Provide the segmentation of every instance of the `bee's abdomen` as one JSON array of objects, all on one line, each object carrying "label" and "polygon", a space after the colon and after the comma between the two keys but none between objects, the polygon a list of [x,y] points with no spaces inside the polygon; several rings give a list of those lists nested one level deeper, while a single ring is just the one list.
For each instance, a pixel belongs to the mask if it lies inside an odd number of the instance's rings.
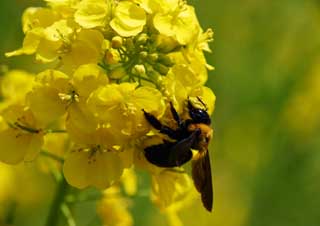
[{"label": "bee's abdomen", "polygon": [[174,156],[173,153],[177,151],[175,150],[174,150],[176,142],[168,142],[160,144],[156,145],[153,145],[144,149],[144,153],[147,160],[151,163],[160,167],[175,167],[180,166],[192,159],[192,154],[191,150],[184,151],[183,153],[178,156]]}]

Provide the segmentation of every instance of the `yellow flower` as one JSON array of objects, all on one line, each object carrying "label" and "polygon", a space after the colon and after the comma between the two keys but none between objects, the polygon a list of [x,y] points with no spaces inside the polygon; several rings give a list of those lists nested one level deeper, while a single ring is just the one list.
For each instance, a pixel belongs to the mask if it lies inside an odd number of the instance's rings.
[{"label": "yellow flower", "polygon": [[210,88],[203,86],[202,86],[195,89],[194,89],[190,92],[190,96],[189,96],[193,103],[198,105],[198,108],[204,108],[203,104],[198,101],[197,97],[199,97],[206,106],[205,106],[208,113],[210,116],[214,112],[215,106],[216,97],[212,90]]},{"label": "yellow flower", "polygon": [[46,63],[51,62],[57,59],[61,48],[63,49],[74,32],[74,28],[72,24],[68,21],[64,19],[60,19],[60,17],[57,13],[52,10],[44,8],[28,8],[25,12],[23,16],[23,29],[26,35],[23,42],[23,47],[17,50],[5,54],[7,57],[19,55],[24,54],[28,54],[28,55],[36,53],[36,60]]},{"label": "yellow flower", "polygon": [[162,170],[159,174],[154,174],[152,177],[152,194],[151,198],[159,207],[163,209],[167,208],[171,205],[184,199],[189,195],[193,188],[193,183],[190,177],[186,173],[182,171],[183,170],[178,168],[176,169],[166,169]]},{"label": "yellow flower", "polygon": [[158,12],[165,13],[167,13],[174,10],[178,7],[179,3],[180,0],[134,0],[134,2],[138,3],[144,10],[150,14],[154,14]]},{"label": "yellow flower", "polygon": [[[54,62],[57,70],[48,69],[35,76],[25,74],[21,72],[11,72],[2,79],[1,88],[1,96],[4,100],[0,107],[0,161],[13,164],[33,160],[41,148],[62,157],[67,152],[62,171],[69,185],[82,189],[91,186],[103,189],[114,186],[105,192],[103,199],[98,206],[98,212],[104,224],[110,226],[130,226],[134,223],[127,209],[127,203],[120,195],[118,186],[122,185],[125,192],[129,195],[134,195],[137,191],[137,179],[133,168],[141,168],[148,171],[152,176],[152,199],[168,217],[170,224],[175,225],[182,224],[176,213],[197,194],[190,178],[180,167],[165,169],[156,166],[147,161],[143,151],[146,146],[162,143],[167,136],[154,129],[146,119],[143,110],[153,115],[169,127],[176,125],[169,107],[171,101],[184,121],[187,115],[186,103],[189,98],[196,107],[205,109],[211,115],[214,110],[215,96],[211,90],[203,85],[207,80],[207,70],[212,68],[206,62],[203,52],[210,51],[208,42],[212,40],[212,30],[203,31],[198,22],[193,8],[183,0],[46,0],[47,8],[27,8],[22,18],[24,37],[22,48],[6,54],[8,57],[23,54],[34,54],[37,61],[43,63]],[[48,134],[52,127],[66,130],[64,134]],[[3,107],[9,107],[2,112]]]},{"label": "yellow flower", "polygon": [[60,15],[64,18],[68,18],[73,17],[75,10],[76,12],[77,6],[81,0],[44,0],[55,12],[59,12]]},{"label": "yellow flower", "polygon": [[[124,169],[125,165],[124,161],[120,152],[114,144],[116,140],[115,135],[111,129],[105,128],[100,128],[84,137],[84,139],[76,146],[72,150],[66,158],[63,169],[66,179],[68,183],[78,188],[84,188],[90,186],[94,186],[101,189],[106,188],[119,181]],[[126,154],[124,149],[123,152]]]},{"label": "yellow flower", "polygon": [[110,84],[99,88],[92,93],[88,100],[89,109],[101,120],[106,124],[110,125],[110,126],[118,136],[124,139],[124,141],[131,139],[137,138],[148,131],[149,126],[144,117],[142,110],[142,108],[158,117],[163,114],[165,108],[161,93],[157,89],[149,87],[142,87],[136,88],[138,84],[126,83],[122,83],[120,84]]},{"label": "yellow flower", "polygon": [[22,25],[23,31],[25,34],[30,31],[34,29],[39,27],[43,28],[51,26],[52,24],[62,18],[60,16],[57,12],[47,8],[28,7],[24,12],[22,18]]},{"label": "yellow flower", "polygon": [[97,210],[98,214],[101,218],[104,226],[132,226],[133,224],[133,219],[129,211],[128,210],[128,201],[124,198],[121,195],[118,189],[114,187],[111,187],[104,192],[104,196],[97,206]]},{"label": "yellow flower", "polygon": [[185,45],[191,42],[197,35],[200,28],[194,11],[194,8],[188,5],[181,5],[175,10],[169,13],[156,13],[153,19],[153,23],[156,29],[162,34],[175,38],[181,45]]},{"label": "yellow flower", "polygon": [[8,57],[16,56],[25,54],[30,55],[35,53],[36,52],[40,42],[40,40],[42,29],[40,28],[36,28],[32,30],[26,33],[26,34],[23,41],[23,47],[17,50],[13,50],[15,51],[5,53],[5,56]]},{"label": "yellow flower", "polygon": [[87,64],[81,66],[74,72],[71,83],[76,94],[78,98],[77,101],[72,103],[68,109],[68,115],[67,120],[68,128],[77,128],[75,129],[68,130],[70,136],[74,138],[79,137],[79,134],[88,133],[94,131],[98,126],[98,120],[94,116],[88,109],[87,103],[87,99],[92,92],[96,89],[107,84],[108,82],[108,77],[104,72],[98,65],[94,64]]},{"label": "yellow flower", "polygon": [[189,65],[192,69],[192,70],[200,72],[200,74],[206,75],[207,73],[206,69],[211,70],[215,68],[208,64],[207,64],[203,51],[211,52],[208,42],[211,42],[213,39],[213,32],[210,28],[206,32],[202,32],[202,28],[201,30],[198,34],[198,37],[193,40],[193,42],[181,51],[181,55],[176,54],[172,54],[173,57],[175,57],[176,61],[180,63],[184,63]]},{"label": "yellow flower", "polygon": [[132,2],[128,1],[123,1],[119,2],[115,9],[114,16],[115,17],[111,20],[110,25],[118,34],[124,37],[128,37],[137,35],[138,34],[142,31],[144,26],[146,23],[146,14],[143,9],[138,6]]},{"label": "yellow flower", "polygon": [[30,161],[34,159],[40,150],[42,146],[43,142],[43,131],[38,126],[38,124],[31,111],[27,108],[23,106],[19,105],[13,105],[6,109],[3,113],[4,120],[10,125],[3,128],[0,132],[0,161],[10,164],[16,164],[22,161]]},{"label": "yellow flower", "polygon": [[101,27],[105,27],[108,22],[108,18],[110,11],[108,3],[104,0],[84,0],[82,1],[81,1],[77,8],[77,10],[74,15],[74,18],[77,23],[84,28],[91,29],[89,28]]},{"label": "yellow flower", "polygon": [[84,64],[86,65],[81,65],[74,73],[72,79],[72,83],[76,90],[79,95],[80,99],[82,97],[88,98],[92,91],[93,91],[99,87],[99,86],[103,86],[107,84],[108,82],[108,78],[104,71],[103,72],[102,68],[95,64]]},{"label": "yellow flower", "polygon": [[62,56],[62,66],[61,70],[71,73],[77,68],[81,65],[93,63],[96,64],[99,62],[103,55],[102,51],[104,43],[104,39],[103,34],[96,30],[89,29],[87,30],[81,30],[68,48]]},{"label": "yellow flower", "polygon": [[40,73],[36,76],[36,82],[34,86],[32,91],[27,96],[27,101],[28,105],[36,117],[41,123],[46,124],[50,123],[58,119],[65,114],[68,106],[74,100],[75,96],[70,86],[69,81],[69,77],[65,74],[59,71],[49,69],[44,71]]}]

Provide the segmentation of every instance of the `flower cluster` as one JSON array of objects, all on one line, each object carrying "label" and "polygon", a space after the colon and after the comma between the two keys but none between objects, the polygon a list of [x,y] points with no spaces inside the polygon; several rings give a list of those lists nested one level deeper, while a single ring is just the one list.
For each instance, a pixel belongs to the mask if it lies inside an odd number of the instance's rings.
[{"label": "flower cluster", "polygon": [[153,176],[153,200],[166,208],[190,191],[190,178],[184,173],[159,168],[148,163],[143,156],[143,150],[145,146],[160,139],[164,136],[154,131],[144,117],[142,109],[168,124],[172,123],[169,107],[170,101],[181,115],[186,115],[185,105],[187,98],[200,97],[207,106],[209,115],[213,113],[215,97],[211,89],[204,86],[207,79],[207,71],[213,68],[206,63],[203,51],[211,52],[207,43],[212,40],[213,33],[211,29],[203,31],[196,17],[194,8],[182,0],[45,0],[48,7],[30,8],[26,9],[22,17],[24,37],[22,48],[5,54],[9,57],[23,54],[34,55],[37,62],[48,64],[48,69],[34,75],[19,71],[13,71],[3,76],[1,83],[1,95],[3,99],[0,106],[0,160],[6,163],[15,164],[24,161],[31,161],[42,151],[55,152],[48,141],[53,133],[58,133],[52,145],[65,149],[58,154],[64,158],[63,172],[69,184],[79,188],[94,186],[100,188],[107,188],[119,181],[125,169],[134,166],[148,170]]}]

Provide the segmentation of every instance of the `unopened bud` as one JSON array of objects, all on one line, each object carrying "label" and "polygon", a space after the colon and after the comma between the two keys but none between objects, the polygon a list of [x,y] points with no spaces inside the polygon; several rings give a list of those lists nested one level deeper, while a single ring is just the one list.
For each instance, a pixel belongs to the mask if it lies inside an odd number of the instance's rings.
[{"label": "unopened bud", "polygon": [[134,46],[132,38],[127,38],[126,40],[126,44],[125,42],[127,50],[131,50],[135,47]]},{"label": "unopened bud", "polygon": [[114,36],[111,41],[111,44],[112,48],[117,49],[121,47],[122,47],[123,41],[122,37],[118,36]]},{"label": "unopened bud", "polygon": [[162,35],[157,35],[156,40],[155,40],[157,48],[160,52],[167,53],[168,53],[175,49],[179,45],[173,38]]},{"label": "unopened bud", "polygon": [[148,57],[148,53],[145,51],[141,51],[139,54],[142,59],[146,59]]},{"label": "unopened bud", "polygon": [[140,64],[135,65],[132,69],[132,73],[136,75],[144,75],[146,73],[146,69],[145,69],[144,65]]},{"label": "unopened bud", "polygon": [[143,45],[147,42],[148,38],[148,35],[144,33],[141,34],[137,37],[136,42],[138,45]]},{"label": "unopened bud", "polygon": [[153,53],[148,55],[148,59],[155,62],[156,61],[158,60],[158,54],[157,53]]},{"label": "unopened bud", "polygon": [[163,64],[168,67],[172,67],[174,64],[174,63],[169,56],[168,56],[164,54],[159,54],[158,62],[159,62]]},{"label": "unopened bud", "polygon": [[122,67],[118,67],[114,69],[108,74],[111,79],[120,79],[124,76],[126,75],[126,70]]},{"label": "unopened bud", "polygon": [[158,63],[157,63],[153,65],[153,68],[157,71],[162,75],[166,75],[168,73],[169,69],[169,68],[162,64]]},{"label": "unopened bud", "polygon": [[119,59],[119,57],[115,51],[116,50],[112,51],[108,50],[109,51],[106,51],[105,55],[104,60],[106,64],[114,64],[118,63]]}]

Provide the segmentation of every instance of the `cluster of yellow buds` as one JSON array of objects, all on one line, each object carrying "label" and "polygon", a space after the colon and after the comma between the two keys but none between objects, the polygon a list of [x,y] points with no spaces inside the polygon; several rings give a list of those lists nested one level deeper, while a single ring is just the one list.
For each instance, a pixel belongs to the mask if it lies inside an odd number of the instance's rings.
[{"label": "cluster of yellow buds", "polygon": [[63,173],[68,183],[78,188],[93,186],[103,189],[112,186],[118,182],[126,168],[139,167],[149,171],[153,177],[153,199],[165,208],[183,196],[191,186],[185,186],[190,179],[187,175],[159,168],[147,162],[143,154],[144,147],[162,136],[153,129],[143,116],[143,109],[169,125],[173,121],[170,115],[170,101],[180,114],[186,113],[186,99],[199,96],[206,105],[209,114],[213,113],[215,97],[211,89],[204,86],[207,79],[207,71],[213,68],[206,63],[203,51],[211,52],[208,44],[212,39],[213,33],[211,29],[203,31],[196,17],[194,8],[182,0],[45,0],[48,6],[26,8],[22,18],[24,37],[22,48],[5,54],[9,57],[23,54],[34,55],[36,61],[48,65],[48,69],[34,75],[18,71],[9,72],[1,78],[1,95],[4,99],[0,103],[0,161],[11,164],[34,160],[41,151],[54,152],[48,141],[52,133],[57,133],[55,145],[65,149],[58,154],[64,158]]}]

